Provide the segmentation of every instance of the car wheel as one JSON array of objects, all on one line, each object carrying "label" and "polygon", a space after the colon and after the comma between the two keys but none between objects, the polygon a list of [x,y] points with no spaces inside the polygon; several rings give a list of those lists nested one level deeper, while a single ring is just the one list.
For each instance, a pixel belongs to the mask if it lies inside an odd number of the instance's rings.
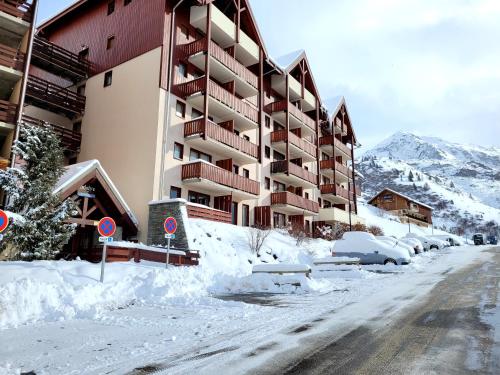
[{"label": "car wheel", "polygon": [[437,245],[432,245],[431,244],[430,249],[437,249],[435,250],[439,249]]},{"label": "car wheel", "polygon": [[397,263],[394,259],[388,258],[390,259],[386,259],[384,263],[384,265],[390,264],[397,265]]}]

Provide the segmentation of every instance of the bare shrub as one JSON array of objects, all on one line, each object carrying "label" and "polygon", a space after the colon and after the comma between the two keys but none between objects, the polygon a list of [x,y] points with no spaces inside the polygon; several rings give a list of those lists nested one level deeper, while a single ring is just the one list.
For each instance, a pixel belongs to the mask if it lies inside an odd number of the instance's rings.
[{"label": "bare shrub", "polygon": [[317,228],[317,233],[318,237],[326,240],[331,241],[341,239],[344,233],[349,230],[349,226],[345,224],[336,222],[334,224],[326,226],[322,226]]},{"label": "bare shrub", "polygon": [[372,225],[367,228],[368,232],[369,232],[375,236],[383,236],[384,234],[383,230],[381,227],[374,225]]},{"label": "bare shrub", "polygon": [[358,231],[367,232],[367,226],[361,223],[357,223],[352,225],[352,231]]},{"label": "bare shrub", "polygon": [[302,225],[298,224],[294,225],[290,224],[288,229],[288,233],[296,240],[296,246],[299,246],[305,242],[309,237],[309,236],[305,229]]},{"label": "bare shrub", "polygon": [[271,234],[272,229],[268,227],[267,228],[261,227],[249,227],[247,233],[248,245],[251,251],[251,252],[255,253],[260,258],[260,252],[267,238]]}]

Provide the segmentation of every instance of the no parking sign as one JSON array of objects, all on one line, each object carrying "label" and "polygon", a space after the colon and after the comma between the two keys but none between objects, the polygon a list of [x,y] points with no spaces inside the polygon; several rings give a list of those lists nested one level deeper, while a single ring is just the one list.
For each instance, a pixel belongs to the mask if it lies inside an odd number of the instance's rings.
[{"label": "no parking sign", "polygon": [[4,230],[5,231],[9,224],[9,220],[7,214],[2,210],[0,210],[0,242],[3,238],[3,235],[1,234]]},{"label": "no parking sign", "polygon": [[168,217],[164,222],[165,237],[167,240],[167,251],[166,262],[166,266],[168,269],[169,259],[170,247],[170,243],[171,239],[175,239],[175,233],[177,229],[177,222],[175,218],[173,217]]}]

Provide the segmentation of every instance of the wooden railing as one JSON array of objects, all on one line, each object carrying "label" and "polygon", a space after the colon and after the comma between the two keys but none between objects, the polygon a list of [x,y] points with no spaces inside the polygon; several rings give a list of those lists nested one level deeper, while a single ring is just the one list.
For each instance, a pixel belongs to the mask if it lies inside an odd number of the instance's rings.
[{"label": "wooden railing", "polygon": [[182,165],[182,180],[195,179],[205,179],[219,184],[255,195],[259,195],[260,191],[260,186],[259,182],[237,175],[229,171],[202,161]]},{"label": "wooden railing", "polygon": [[318,203],[289,192],[277,192],[271,194],[271,205],[289,205],[305,210],[316,213],[320,212],[319,211],[319,205]]},{"label": "wooden railing", "polygon": [[300,138],[291,132],[287,132],[286,130],[278,130],[271,133],[271,143],[278,142],[284,142],[288,141],[292,144],[304,151],[306,153],[316,158],[316,147],[312,144],[305,140]]},{"label": "wooden railing", "polygon": [[350,192],[346,189],[341,186],[334,184],[325,184],[320,186],[320,190],[321,194],[330,194],[338,196],[348,200],[352,200],[353,198],[352,192]]},{"label": "wooden railing", "polygon": [[0,44],[0,64],[7,67],[20,71],[24,70],[24,61],[25,55],[17,49]]},{"label": "wooden railing", "polygon": [[75,152],[79,152],[81,144],[82,137],[81,133],[56,125],[48,123],[44,121],[28,116],[23,116],[22,119],[23,123],[35,126],[49,126],[59,138],[62,146],[65,150]]},{"label": "wooden railing", "polygon": [[337,162],[333,159],[330,159],[326,160],[321,160],[320,163],[320,168],[321,170],[326,169],[334,169],[340,173],[350,178],[351,176],[348,167],[342,164]]},{"label": "wooden railing", "polygon": [[271,173],[284,173],[288,172],[288,173],[304,180],[313,184],[317,184],[317,175],[314,174],[297,165],[286,160],[279,161],[275,161],[271,163]]},{"label": "wooden railing", "polygon": [[8,123],[13,124],[16,122],[17,106],[18,105],[8,102],[9,101],[0,100],[0,122]]},{"label": "wooden railing", "polygon": [[0,0],[0,10],[10,15],[23,20],[29,23],[31,23],[33,19],[33,8],[31,3],[27,1],[19,0]]},{"label": "wooden railing", "polygon": [[332,135],[327,135],[329,136],[324,136],[319,139],[319,142],[320,146],[333,145],[338,149],[348,155],[351,156],[351,150],[348,146]]},{"label": "wooden railing", "polygon": [[187,137],[195,135],[205,136],[222,143],[255,158],[258,158],[259,147],[257,145],[250,142],[237,135],[232,132],[225,129],[219,125],[211,121],[208,121],[206,127],[204,119],[198,119],[185,123],[184,128],[184,137]]},{"label": "wooden railing", "polygon": [[5,170],[9,167],[10,163],[10,160],[6,159],[7,158],[0,157],[0,170]]},{"label": "wooden railing", "polygon": [[30,75],[28,80],[26,94],[29,97],[69,111],[78,114],[83,114],[85,109],[85,97],[67,89],[42,79],[34,76]]},{"label": "wooden railing", "polygon": [[288,109],[289,113],[293,116],[299,121],[312,130],[316,132],[316,125],[315,121],[305,114],[302,111],[292,104],[288,102],[288,106],[285,99],[279,101],[271,103],[266,107],[267,111],[272,113],[275,112],[279,112],[284,111]]},{"label": "wooden railing", "polygon": [[198,218],[202,219],[230,224],[232,223],[232,217],[231,212],[222,211],[220,210],[214,209],[210,207],[200,207],[200,205],[194,205],[187,203],[186,205],[188,217],[191,218]]},{"label": "wooden railing", "polygon": [[72,71],[78,75],[85,77],[89,75],[92,70],[92,64],[87,59],[79,57],[78,55],[67,50],[36,35],[33,42],[33,60],[39,59],[45,61],[50,70],[51,63],[63,68]]}]

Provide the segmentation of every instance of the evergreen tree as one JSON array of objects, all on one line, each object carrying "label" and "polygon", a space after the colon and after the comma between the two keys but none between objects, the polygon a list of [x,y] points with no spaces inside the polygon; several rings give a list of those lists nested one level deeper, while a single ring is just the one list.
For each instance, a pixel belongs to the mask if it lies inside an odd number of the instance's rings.
[{"label": "evergreen tree", "polygon": [[65,223],[74,209],[73,201],[68,200],[61,202],[60,198],[52,193],[57,182],[64,172],[63,165],[63,152],[56,134],[47,126],[37,126],[23,125],[20,134],[20,138],[15,144],[13,150],[15,155],[21,159],[21,166],[17,168],[10,168],[5,171],[0,171],[0,184],[9,196],[6,209],[23,217],[24,219],[15,220],[6,233],[2,246],[11,245],[17,252],[17,258],[25,260],[46,259],[53,259],[62,249],[63,245],[67,242],[74,232],[74,226]]},{"label": "evergreen tree", "polygon": [[415,183],[413,183],[413,186],[414,190],[417,190],[417,187]]},{"label": "evergreen tree", "polygon": [[431,190],[430,189],[430,187],[428,183],[426,182],[425,182],[423,187],[425,191]]},{"label": "evergreen tree", "polygon": [[417,173],[417,180],[420,181],[422,180],[420,175],[421,174]]},{"label": "evergreen tree", "polygon": [[414,176],[411,170],[410,171],[408,175],[408,180],[411,182],[415,181],[414,180]]},{"label": "evergreen tree", "polygon": [[455,186],[452,180],[450,183],[450,188],[455,188]]}]

